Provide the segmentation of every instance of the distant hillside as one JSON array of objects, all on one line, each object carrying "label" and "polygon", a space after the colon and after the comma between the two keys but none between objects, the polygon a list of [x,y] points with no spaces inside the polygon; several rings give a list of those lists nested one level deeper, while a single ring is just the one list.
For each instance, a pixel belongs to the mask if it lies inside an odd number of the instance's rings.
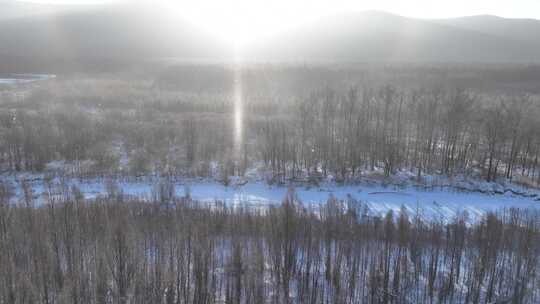
[{"label": "distant hillside", "polygon": [[[124,5],[95,6],[85,9],[65,10],[50,12],[46,6],[0,1],[0,72],[52,72],[63,69],[78,70],[113,68],[117,65],[137,63],[141,61],[171,57],[183,60],[223,61],[232,60],[232,51],[223,41],[182,20],[176,15],[150,6]],[[245,59],[249,61],[274,62],[313,62],[336,63],[365,62],[460,63],[540,63],[540,21],[482,16],[440,20],[413,19],[382,12],[370,11],[327,17],[282,34],[276,35],[244,51]],[[40,11],[45,13],[28,14],[21,11]]]},{"label": "distant hillside", "polygon": [[207,59],[230,58],[227,48],[216,38],[181,20],[174,15],[149,7],[128,7],[120,5],[117,6],[102,6],[83,11],[71,11],[58,14],[47,14],[25,18],[19,18],[0,21],[0,71],[39,69],[48,69],[56,65],[61,66],[79,64],[91,67],[94,63],[106,65],[128,63],[150,59],[172,57],[187,59]]},{"label": "distant hillside", "polygon": [[540,47],[540,20],[530,19],[511,19],[488,15],[482,15],[478,16],[474,16],[440,20],[436,20],[435,22],[446,25],[457,27],[466,30],[474,31],[507,39],[516,40],[535,45],[536,47]]},{"label": "distant hillside", "polygon": [[[437,20],[427,20],[408,18],[382,12],[370,11],[360,13],[339,15],[325,18],[296,30],[276,36],[269,42],[259,45],[251,51],[250,55],[254,60],[299,61],[345,62],[363,62],[367,61],[388,62],[504,62],[511,63],[516,62],[527,63],[540,61],[540,47],[523,38],[515,39],[510,35],[497,35],[491,31],[482,32],[471,28],[462,27]],[[522,36],[530,35],[532,40],[533,32]]]}]

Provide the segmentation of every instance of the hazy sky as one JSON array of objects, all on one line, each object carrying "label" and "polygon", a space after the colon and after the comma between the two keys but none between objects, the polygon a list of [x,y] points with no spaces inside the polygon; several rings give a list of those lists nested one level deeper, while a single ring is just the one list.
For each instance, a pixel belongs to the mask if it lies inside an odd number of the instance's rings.
[{"label": "hazy sky", "polygon": [[84,4],[89,3],[139,2],[148,1],[153,4],[157,2],[167,5],[169,10],[178,12],[178,15],[210,31],[229,39],[234,39],[240,44],[255,40],[256,36],[272,34],[321,17],[342,12],[369,10],[382,10],[410,17],[431,18],[440,18],[484,14],[498,15],[503,17],[532,18],[540,19],[540,0],[449,0],[445,1],[427,0],[282,0],[28,0],[28,2]]},{"label": "hazy sky", "polygon": [[[163,0],[176,3],[190,9],[207,9],[227,7],[231,8],[242,7],[247,9],[247,14],[255,11],[276,13],[275,9],[291,11],[298,13],[309,13],[319,15],[339,11],[373,9],[382,10],[413,17],[433,18],[483,14],[491,14],[509,17],[540,18],[540,0],[448,0],[444,1],[432,0],[275,0],[269,1],[257,0]],[[88,3],[108,3],[122,1],[126,2],[131,0],[24,0],[28,2],[83,4]]]}]

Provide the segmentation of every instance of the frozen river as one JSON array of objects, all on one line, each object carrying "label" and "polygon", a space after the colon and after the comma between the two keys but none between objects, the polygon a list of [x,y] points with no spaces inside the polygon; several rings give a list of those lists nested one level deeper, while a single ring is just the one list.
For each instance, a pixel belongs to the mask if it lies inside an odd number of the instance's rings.
[{"label": "frozen river", "polygon": [[50,79],[56,77],[55,75],[47,74],[0,74],[0,85],[3,84],[10,85],[30,83],[32,82]]},{"label": "frozen river", "polygon": [[[411,213],[420,212],[423,217],[436,219],[451,220],[456,214],[466,211],[473,222],[487,212],[512,208],[540,210],[540,197],[537,192],[532,191],[528,196],[518,195],[508,192],[501,194],[490,194],[475,192],[456,191],[451,188],[434,188],[430,190],[420,190],[414,187],[392,187],[357,185],[338,186],[329,184],[318,187],[295,187],[294,190],[299,200],[306,205],[320,204],[324,203],[331,197],[345,201],[353,199],[367,207],[371,215],[383,215],[389,210],[399,211],[403,205]],[[175,184],[175,194],[179,197],[185,196],[188,190],[192,199],[206,202],[221,201],[230,204],[244,204],[264,206],[281,203],[290,188],[283,186],[270,186],[263,182],[252,182],[237,186],[225,186],[217,182],[205,181],[179,183]],[[155,188],[155,183],[149,182],[120,182],[117,187],[126,195],[143,198],[150,198]],[[68,183],[77,186],[81,190],[85,197],[90,199],[107,194],[106,186],[103,181],[93,180],[82,182],[74,179]],[[38,201],[42,201],[44,191],[43,184],[37,182],[33,184],[34,194]],[[19,198],[22,194],[19,186],[16,186]]]}]

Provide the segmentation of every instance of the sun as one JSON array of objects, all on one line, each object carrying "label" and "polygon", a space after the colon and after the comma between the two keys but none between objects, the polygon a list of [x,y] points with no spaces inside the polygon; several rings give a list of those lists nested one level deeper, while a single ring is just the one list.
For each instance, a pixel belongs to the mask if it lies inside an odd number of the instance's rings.
[{"label": "sun", "polygon": [[252,13],[248,7],[248,1],[217,1],[215,2],[202,0],[200,1],[169,1],[169,8],[175,11],[177,15],[191,23],[217,36],[231,45],[238,48],[242,47],[249,42],[251,37],[255,34],[254,26],[248,23],[249,15]]},{"label": "sun", "polygon": [[272,1],[254,0],[233,0],[223,1],[201,0],[196,1],[190,0],[182,0],[178,1],[170,0],[169,5],[180,17],[216,35],[236,48],[241,49],[275,34],[283,32],[302,24],[320,17],[331,12],[333,8],[329,6],[330,2],[314,0],[311,2],[306,0],[302,1],[296,1],[276,0]]}]

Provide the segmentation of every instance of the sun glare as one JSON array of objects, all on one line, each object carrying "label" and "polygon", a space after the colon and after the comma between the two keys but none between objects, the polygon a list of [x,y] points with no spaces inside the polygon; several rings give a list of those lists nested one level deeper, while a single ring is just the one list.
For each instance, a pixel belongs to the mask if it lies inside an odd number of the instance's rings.
[{"label": "sun glare", "polygon": [[235,160],[239,160],[242,147],[243,139],[243,97],[241,77],[241,66],[237,65],[235,68],[234,81],[234,91],[233,95],[234,109],[233,117],[234,123],[234,137],[234,156]]},{"label": "sun glare", "polygon": [[205,30],[220,37],[222,39],[236,48],[241,48],[256,34],[255,30],[257,26],[248,22],[250,13],[248,8],[243,6],[243,1],[225,1],[212,4],[202,1],[197,3],[192,2],[186,5],[182,5],[177,3],[173,4],[176,8],[178,14],[192,23],[199,26]]},{"label": "sun glare", "polygon": [[384,10],[406,15],[415,15],[419,17],[429,17],[436,9],[435,5],[426,0],[417,1],[415,5],[406,4],[395,1],[385,0],[332,0],[300,0],[296,1],[282,0],[265,1],[261,0],[235,0],[223,1],[201,0],[196,1],[190,0],[169,0],[170,7],[181,17],[218,36],[238,49],[262,40],[267,37],[284,32],[298,26],[325,16],[346,12],[370,10]]},{"label": "sun glare", "polygon": [[397,1],[393,0],[275,0],[271,1],[259,0],[229,0],[225,1],[207,0],[17,0],[27,2],[57,4],[99,4],[128,3],[132,1],[139,3],[149,3],[153,6],[163,4],[168,11],[217,36],[239,50],[250,44],[260,41],[269,36],[289,30],[294,27],[317,19],[326,16],[339,13],[368,10],[380,10],[410,17],[427,18],[441,18],[485,13],[501,15],[509,14],[514,15],[523,15],[523,12],[517,10],[510,5],[502,5],[497,9],[489,9],[491,1],[485,0],[479,0],[472,2],[468,0],[457,0],[446,3],[428,0]]},{"label": "sun glare", "polygon": [[273,1],[249,0],[213,1],[208,0],[192,1],[171,1],[170,4],[181,17],[216,35],[236,48],[241,49],[246,46],[261,40],[267,37],[284,31],[332,12],[328,2],[322,1],[315,1],[311,3],[307,1],[290,2],[281,0]]}]

